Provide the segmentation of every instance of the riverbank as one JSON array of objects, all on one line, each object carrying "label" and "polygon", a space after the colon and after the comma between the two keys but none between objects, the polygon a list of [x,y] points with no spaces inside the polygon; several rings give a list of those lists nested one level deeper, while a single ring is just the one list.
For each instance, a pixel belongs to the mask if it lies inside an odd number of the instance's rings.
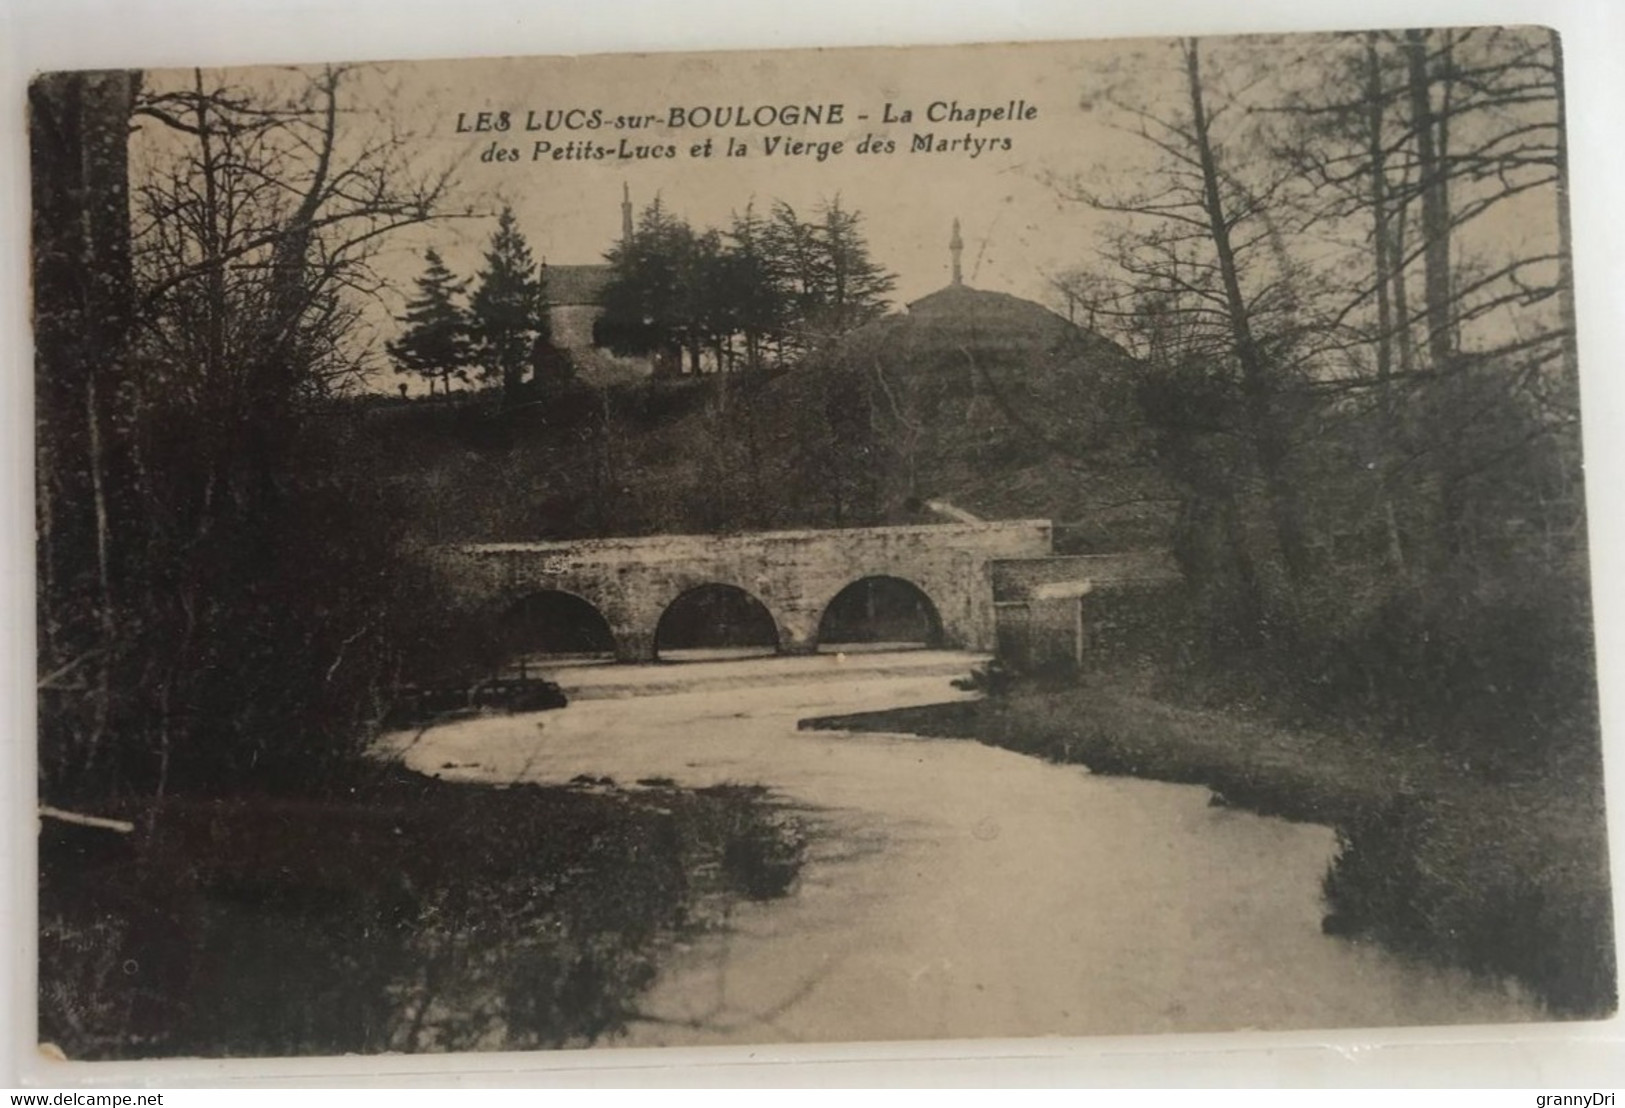
[{"label": "riverbank", "polygon": [[[612,1043],[628,1047],[1146,1034],[1527,1022],[1546,1013],[1525,994],[1323,933],[1320,883],[1338,843],[1330,828],[1209,806],[1207,789],[1091,773],[975,742],[797,729],[804,718],[969,699],[937,665],[924,674],[895,657],[853,655],[821,661],[843,673],[839,681],[779,659],[683,666],[624,667],[614,684],[639,691],[625,696],[578,697],[563,712],[471,719],[396,738],[406,768],[473,782],[564,783],[585,774],[629,782],[665,778],[689,789],[740,781],[769,782],[807,827],[805,859],[793,896],[737,906],[727,926],[674,953],[638,1006],[645,1015]],[[976,656],[962,655],[956,676],[971,672]]]},{"label": "riverbank", "polygon": [[[40,1037],[76,1060],[193,1055],[210,1057],[538,1048],[589,1045],[624,1030],[667,954],[717,926],[735,901],[781,896],[795,881],[803,847],[796,819],[759,788],[738,786],[686,789],[658,780],[627,790],[602,777],[564,786],[456,784],[392,770],[356,797],[177,797],[167,802],[151,835],[41,821]],[[113,807],[103,814],[139,819],[141,812]]]},{"label": "riverbank", "polygon": [[1362,736],[1288,729],[1215,711],[1178,706],[1115,688],[1101,677],[1066,689],[1023,686],[989,699],[804,720],[802,727],[972,739],[1055,762],[1087,765],[1093,772],[1207,786],[1215,804],[1335,827],[1341,848],[1324,881],[1328,911],[1323,925],[1329,933],[1370,936],[1393,948],[1489,976],[1516,978],[1560,1018],[1600,1018],[1614,1011],[1617,994],[1601,778],[1596,768],[1570,761],[1491,781],[1425,747],[1373,741]]}]

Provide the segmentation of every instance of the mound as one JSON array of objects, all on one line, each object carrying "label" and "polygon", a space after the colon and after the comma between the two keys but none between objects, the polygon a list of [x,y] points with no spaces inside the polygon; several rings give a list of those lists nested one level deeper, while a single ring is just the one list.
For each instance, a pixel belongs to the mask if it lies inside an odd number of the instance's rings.
[{"label": "mound", "polygon": [[1173,501],[1153,467],[1132,394],[1136,365],[1122,349],[1038,304],[1009,295],[952,285],[853,332],[783,371],[558,391],[516,412],[445,412],[393,428],[391,449],[432,535],[473,541],[880,525],[935,519],[925,503],[941,499],[983,518],[1052,518],[1063,550],[1104,551],[1166,545]]}]

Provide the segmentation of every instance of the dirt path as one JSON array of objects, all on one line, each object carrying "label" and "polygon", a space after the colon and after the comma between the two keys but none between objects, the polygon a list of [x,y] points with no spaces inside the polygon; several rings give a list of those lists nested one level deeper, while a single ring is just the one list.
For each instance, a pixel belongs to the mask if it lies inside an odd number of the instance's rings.
[{"label": "dirt path", "polygon": [[952,699],[948,675],[969,668],[967,656],[914,654],[781,664],[781,660],[582,671],[571,707],[559,712],[466,722],[430,731],[407,751],[408,765],[451,779],[566,781],[584,772],[626,783],[657,776],[693,786],[725,781],[767,784],[805,810],[814,834],[799,887],[789,899],[740,908],[727,931],[680,951],[642,1004],[649,1018],[618,1043],[636,1045],[1067,1035],[1505,1021],[1539,1017],[1533,1004],[1450,973],[1406,964],[1379,950],[1321,935],[1319,882],[1335,846],[1331,831],[1209,806],[1205,789],[1092,775],[966,741],[796,731],[798,718]]}]

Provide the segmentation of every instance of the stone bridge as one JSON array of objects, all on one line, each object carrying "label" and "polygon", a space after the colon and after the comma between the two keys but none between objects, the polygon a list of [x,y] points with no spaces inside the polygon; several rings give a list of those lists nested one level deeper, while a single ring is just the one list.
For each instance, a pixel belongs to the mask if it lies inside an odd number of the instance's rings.
[{"label": "stone bridge", "polygon": [[834,599],[856,583],[881,578],[904,582],[920,591],[934,611],[941,646],[992,651],[997,641],[993,580],[995,561],[1046,557],[1053,550],[1050,522],[1027,520],[754,533],[714,536],[664,536],[436,547],[432,560],[452,596],[462,605],[499,613],[540,594],[567,594],[591,605],[607,625],[618,660],[650,661],[656,656],[656,628],[678,598],[709,586],[725,586],[748,593],[771,614],[780,652],[811,652],[818,647],[820,623]]}]

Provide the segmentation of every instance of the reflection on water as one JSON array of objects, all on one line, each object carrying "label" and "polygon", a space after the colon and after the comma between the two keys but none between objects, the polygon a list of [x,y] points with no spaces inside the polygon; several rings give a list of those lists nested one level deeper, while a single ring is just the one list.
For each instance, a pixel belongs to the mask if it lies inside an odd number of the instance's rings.
[{"label": "reflection on water", "polygon": [[798,817],[757,789],[731,785],[693,792],[653,780],[633,794],[595,782],[568,788],[494,788],[401,777],[359,802],[323,804],[256,797],[172,805],[161,836],[138,857],[87,856],[84,829],[58,828],[42,838],[41,1035],[75,1058],[318,1054],[537,1048],[589,1044],[621,1030],[640,1015],[639,998],[672,948],[716,928],[736,901],[783,897],[794,886],[804,845]]},{"label": "reflection on water", "polygon": [[[639,999],[674,944],[720,929],[733,903],[742,897],[762,902],[787,895],[801,866],[802,837],[795,817],[765,808],[759,791],[723,786],[692,797],[658,786],[655,795],[663,811],[684,810],[648,840],[591,842],[561,873],[516,874],[512,880],[476,881],[432,893],[417,916],[388,989],[395,1029],[390,1051],[516,1050],[592,1044],[640,1019]],[[544,893],[576,883],[573,896],[538,895],[537,879]]]},{"label": "reflection on water", "polygon": [[1319,886],[1336,845],[1331,830],[1211,806],[1204,789],[1092,774],[965,741],[797,731],[798,718],[952,699],[967,656],[919,652],[558,670],[573,702],[562,711],[477,719],[390,737],[383,745],[423,775],[401,774],[360,803],[250,797],[171,802],[160,834],[142,858],[95,852],[63,828],[42,839],[41,1033],[74,1057],[278,1054],[1036,1035],[1485,1022],[1541,1017],[1535,1005],[1479,983],[1322,934]]}]

